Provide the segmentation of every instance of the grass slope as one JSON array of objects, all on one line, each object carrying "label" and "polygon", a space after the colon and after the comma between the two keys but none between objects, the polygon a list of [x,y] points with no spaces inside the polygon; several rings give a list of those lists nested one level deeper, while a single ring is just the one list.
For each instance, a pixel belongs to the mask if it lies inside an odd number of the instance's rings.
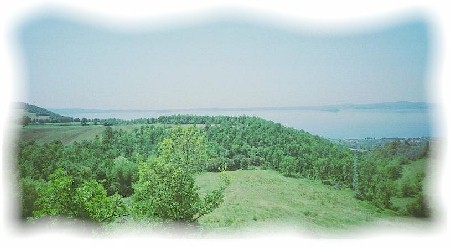
[{"label": "grass slope", "polygon": [[[361,225],[391,218],[389,212],[382,212],[366,202],[356,200],[350,190],[335,190],[316,181],[305,179],[298,179],[285,177],[275,171],[267,170],[240,170],[227,172],[232,180],[225,194],[224,203],[211,213],[200,218],[199,223],[203,229],[218,233],[246,230],[266,229],[279,230],[285,228],[290,230],[295,229],[312,233],[336,233],[351,230]],[[218,173],[205,173],[198,176],[197,184],[200,188],[200,194],[217,188],[220,180]]]},{"label": "grass slope", "polygon": [[[39,144],[42,144],[57,140],[59,140],[64,144],[70,144],[76,141],[79,142],[83,140],[93,140],[96,135],[101,136],[106,127],[102,125],[97,125],[81,126],[80,124],[67,126],[62,126],[54,124],[47,124],[43,125],[31,125],[24,128],[20,127],[18,131],[19,135],[21,141],[34,141]],[[137,127],[140,125],[124,125],[122,126],[112,126],[113,129],[122,129],[127,131]]]},{"label": "grass slope", "polygon": [[44,125],[38,125],[36,126],[28,126],[21,129],[19,133],[21,141],[34,141],[39,144],[42,144],[57,140],[60,140],[64,144],[69,144],[75,141],[90,140],[94,139],[96,135],[101,135],[105,127],[103,126],[66,126]]},{"label": "grass slope", "polygon": [[[402,170],[402,177],[397,180],[396,183],[398,190],[401,190],[401,184],[403,183],[410,184],[414,184],[414,180],[422,176],[419,174],[425,173],[427,169],[427,164],[431,161],[427,158],[421,158],[410,163],[404,166]],[[399,212],[406,213],[407,211],[407,205],[413,202],[416,199],[413,197],[397,197],[395,196],[391,198],[391,202],[393,206],[399,209]]]},{"label": "grass slope", "polygon": [[[28,141],[34,141],[38,144],[48,143],[59,139],[64,145],[70,144],[76,141],[79,142],[85,140],[93,140],[96,135],[101,136],[106,127],[102,125],[93,125],[83,126],[79,123],[73,123],[65,125],[57,124],[31,125],[25,127],[19,126],[14,126],[16,132],[21,141],[27,142]],[[113,130],[121,129],[125,131],[130,131],[141,126],[141,124],[133,124],[131,125],[119,125],[111,126]],[[173,124],[153,124],[153,126],[176,126]],[[189,126],[193,124],[184,124],[180,126]],[[205,125],[197,125],[196,126],[201,128]]]}]

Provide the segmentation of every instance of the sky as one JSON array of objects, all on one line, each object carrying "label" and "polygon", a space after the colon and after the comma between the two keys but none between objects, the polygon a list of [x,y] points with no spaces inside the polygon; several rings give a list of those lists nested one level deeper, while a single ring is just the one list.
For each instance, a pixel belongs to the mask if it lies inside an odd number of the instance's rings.
[{"label": "sky", "polygon": [[397,101],[427,101],[427,73],[430,45],[427,23],[421,18],[405,20],[385,26],[350,32],[331,32],[289,27],[261,21],[235,17],[211,19],[196,23],[166,25],[135,30],[106,29],[83,21],[50,14],[31,18],[20,27],[17,38],[22,51],[26,89],[24,101],[46,108],[144,109],[208,108],[213,107],[271,107],[325,105],[352,103],[369,103]]}]

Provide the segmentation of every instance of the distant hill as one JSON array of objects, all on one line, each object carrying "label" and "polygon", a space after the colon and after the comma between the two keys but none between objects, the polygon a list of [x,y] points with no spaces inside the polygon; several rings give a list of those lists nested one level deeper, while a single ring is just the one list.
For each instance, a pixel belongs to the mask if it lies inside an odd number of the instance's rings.
[{"label": "distant hill", "polygon": [[31,118],[32,122],[47,123],[47,122],[58,123],[70,122],[73,121],[73,118],[64,116],[61,115],[53,112],[41,107],[34,105],[22,102],[17,102],[13,104],[13,108],[17,110],[22,110],[23,112],[22,114]]},{"label": "distant hill", "polygon": [[40,107],[30,104],[22,102],[17,102],[14,104],[14,108],[19,109],[21,109],[28,113],[32,113],[37,115],[35,116],[47,116],[55,118],[62,117],[62,116],[58,114],[41,107]]},{"label": "distant hill", "polygon": [[396,101],[398,102],[385,102],[366,104],[345,104],[327,105],[305,106],[291,106],[269,107],[223,107],[189,108],[167,109],[94,109],[72,108],[53,108],[52,111],[59,112],[63,114],[97,113],[112,113],[131,112],[174,113],[198,111],[225,112],[234,111],[305,111],[303,110],[312,111],[317,111],[338,112],[344,110],[390,110],[394,111],[407,110],[426,110],[432,108],[431,104],[424,102]]},{"label": "distant hill", "polygon": [[343,110],[389,110],[393,111],[412,110],[426,110],[432,107],[432,105],[428,103],[424,102],[396,101],[398,102],[384,102],[368,104],[341,104],[335,105],[313,106],[287,107],[283,107],[278,109],[291,110],[315,110],[322,111],[337,112]]},{"label": "distant hill", "polygon": [[370,109],[391,110],[412,110],[416,109],[417,110],[425,110],[431,107],[429,103],[422,102],[397,101],[399,102],[386,102],[370,104],[353,104],[348,106],[349,108],[356,109],[364,110],[365,109]]}]

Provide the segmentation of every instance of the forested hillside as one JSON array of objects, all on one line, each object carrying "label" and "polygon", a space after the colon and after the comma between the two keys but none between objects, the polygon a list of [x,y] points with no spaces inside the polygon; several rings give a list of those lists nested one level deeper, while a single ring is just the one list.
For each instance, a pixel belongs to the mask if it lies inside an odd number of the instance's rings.
[{"label": "forested hillside", "polygon": [[39,116],[49,116],[55,118],[61,117],[61,115],[55,113],[48,110],[44,108],[39,107],[31,104],[20,102],[16,102],[18,103],[15,103],[14,107],[18,109],[22,109],[27,112],[29,113],[33,113]]},{"label": "forested hillside", "polygon": [[[105,127],[103,133],[92,140],[85,140],[65,145],[59,140],[41,145],[23,140],[18,146],[18,170],[20,178],[23,219],[32,219],[47,216],[65,216],[101,222],[110,222],[123,217],[131,217],[136,220],[166,220],[192,222],[216,209],[223,201],[224,192],[230,181],[225,175],[221,184],[204,197],[200,197],[194,181],[195,173],[265,169],[277,171],[286,176],[320,181],[331,189],[346,188],[353,191],[357,198],[369,201],[380,208],[396,210],[403,215],[429,216],[422,190],[422,182],[424,175],[424,165],[419,168],[423,173],[409,167],[410,162],[427,159],[428,145],[394,142],[369,153],[358,153],[356,164],[354,151],[317,136],[256,117],[226,117],[186,116],[178,115],[157,118],[136,120],[133,127],[125,129]],[[409,198],[407,208],[396,208],[390,201],[394,198]]]},{"label": "forested hillside", "polygon": [[46,123],[65,123],[72,122],[74,118],[70,117],[62,116],[58,114],[48,110],[31,104],[20,102],[16,102],[13,108],[23,110],[24,115],[22,121],[25,126],[31,123],[39,124]]}]

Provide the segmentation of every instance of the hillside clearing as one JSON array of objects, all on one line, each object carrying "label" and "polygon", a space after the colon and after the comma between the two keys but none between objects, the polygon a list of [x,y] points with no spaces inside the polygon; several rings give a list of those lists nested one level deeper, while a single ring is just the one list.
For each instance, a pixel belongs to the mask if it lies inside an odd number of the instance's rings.
[{"label": "hillside clearing", "polygon": [[[34,141],[38,144],[42,144],[47,143],[54,141],[59,140],[65,145],[70,144],[76,141],[80,142],[84,140],[93,140],[98,135],[100,138],[106,127],[102,125],[92,125],[86,126],[76,125],[62,126],[54,124],[47,124],[43,125],[31,125],[24,128],[20,127],[18,129],[18,134],[21,141]],[[119,126],[112,126],[113,130],[123,129],[124,131],[128,131],[135,128],[139,127],[139,125],[121,125]]]},{"label": "hillside clearing", "polygon": [[[101,136],[106,128],[106,126],[100,125],[94,125],[82,126],[78,123],[74,123],[65,125],[57,124],[31,125],[25,127],[15,126],[15,131],[20,139],[20,141],[28,142],[29,141],[34,141],[38,144],[43,144],[58,140],[60,140],[65,145],[71,144],[74,142],[80,142],[84,140],[94,140],[96,136],[102,137]],[[125,131],[129,131],[140,127],[140,124],[134,124],[130,125],[123,125],[111,126],[112,130],[117,130],[121,129]],[[147,126],[151,125],[156,127],[161,126],[175,126],[175,124],[146,124]],[[190,126],[193,124],[184,124],[181,126]],[[195,125],[203,129],[204,125]]]},{"label": "hillside clearing", "polygon": [[[280,232],[285,230],[289,232],[296,231],[317,234],[348,233],[356,230],[361,226],[368,226],[384,222],[395,226],[405,219],[395,216],[389,211],[381,211],[368,203],[354,198],[351,190],[335,190],[316,181],[305,179],[298,179],[285,177],[275,171],[265,170],[240,170],[238,171],[228,172],[231,182],[225,193],[224,203],[211,213],[200,218],[199,223],[202,229],[216,233],[228,233],[260,231]],[[218,173],[204,173],[198,176],[197,181],[201,194],[217,188],[220,178]]]},{"label": "hillside clearing", "polygon": [[104,126],[67,126],[45,125],[38,125],[34,126],[28,126],[19,130],[20,140],[25,141],[36,141],[36,143],[41,144],[48,143],[56,140],[60,140],[64,144],[68,144],[72,143],[76,141],[89,140],[93,140],[96,135],[102,136],[101,135],[105,128]]}]

